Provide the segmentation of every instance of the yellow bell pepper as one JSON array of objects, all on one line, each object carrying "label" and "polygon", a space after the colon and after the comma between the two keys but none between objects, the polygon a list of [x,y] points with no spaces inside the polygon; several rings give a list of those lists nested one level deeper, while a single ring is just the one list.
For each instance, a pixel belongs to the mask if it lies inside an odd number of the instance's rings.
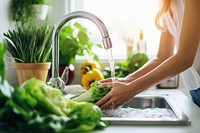
[{"label": "yellow bell pepper", "polygon": [[99,63],[95,61],[87,61],[81,64],[81,75],[83,75],[87,73],[89,71],[94,69],[95,68],[99,69],[101,72],[102,69]]},{"label": "yellow bell pepper", "polygon": [[102,73],[99,69],[95,68],[89,71],[85,74],[82,76],[82,84],[88,91],[90,88],[90,84],[95,81],[98,81],[104,79],[104,77]]}]

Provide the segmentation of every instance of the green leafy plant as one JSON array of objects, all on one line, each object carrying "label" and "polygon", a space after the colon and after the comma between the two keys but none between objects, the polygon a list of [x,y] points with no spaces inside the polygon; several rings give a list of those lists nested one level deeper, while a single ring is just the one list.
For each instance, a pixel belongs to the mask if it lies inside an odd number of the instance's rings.
[{"label": "green leafy plant", "polygon": [[32,5],[35,4],[49,4],[52,2],[49,0],[12,0],[11,6],[12,20],[16,22],[18,26],[24,26],[26,24],[35,24],[36,12]]},{"label": "green leafy plant", "polygon": [[33,7],[32,6],[32,0],[12,0],[11,8],[12,18],[13,21],[17,22],[17,24],[24,25],[26,23],[32,23],[32,22],[34,19],[35,15],[35,11]]},{"label": "green leafy plant", "polygon": [[5,43],[9,52],[12,56],[16,62],[25,63],[38,63],[47,62],[49,58],[49,56],[51,52],[51,46],[52,46],[51,42],[51,38],[53,30],[53,26],[48,25],[46,26],[40,27],[32,26],[25,28],[27,27],[19,27],[15,30],[11,31],[10,29],[7,33],[4,33],[5,39]]},{"label": "green leafy plant", "polygon": [[130,53],[126,61],[121,63],[122,66],[123,64],[126,68],[126,65],[129,65],[127,66],[130,72],[131,73],[137,70],[143,66],[149,59],[147,55],[143,53],[137,52],[135,53]]},{"label": "green leafy plant", "polygon": [[60,64],[72,64],[76,61],[75,60],[76,55],[83,56],[87,55],[91,57],[95,60],[98,61],[99,59],[97,55],[93,52],[92,51],[92,47],[95,45],[99,47],[101,47],[101,45],[99,44],[95,44],[92,42],[91,41],[89,37],[89,34],[86,28],[84,27],[79,23],[76,22],[72,25],[68,25],[63,28],[62,29],[60,33],[59,40],[59,45],[60,49],[59,50],[60,60]]}]

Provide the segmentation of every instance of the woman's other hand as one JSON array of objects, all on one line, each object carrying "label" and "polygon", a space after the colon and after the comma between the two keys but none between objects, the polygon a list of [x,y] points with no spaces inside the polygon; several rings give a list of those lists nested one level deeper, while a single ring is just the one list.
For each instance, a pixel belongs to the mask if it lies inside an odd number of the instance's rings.
[{"label": "woman's other hand", "polygon": [[104,82],[98,87],[100,88],[109,87],[109,88],[111,87],[112,89],[109,93],[97,102],[96,105],[100,107],[102,109],[115,109],[127,102],[134,96],[137,94],[134,92],[134,88],[132,84],[131,87],[128,83],[124,82],[120,82],[116,81],[117,82]]}]

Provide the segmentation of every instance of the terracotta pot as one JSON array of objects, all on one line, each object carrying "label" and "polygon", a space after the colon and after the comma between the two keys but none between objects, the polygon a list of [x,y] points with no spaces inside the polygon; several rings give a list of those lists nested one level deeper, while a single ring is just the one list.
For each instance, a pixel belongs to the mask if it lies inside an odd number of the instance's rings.
[{"label": "terracotta pot", "polygon": [[50,69],[51,63],[49,62],[45,63],[16,63],[14,64],[17,74],[18,80],[20,85],[25,82],[25,81],[30,79],[34,77],[43,81],[46,82],[47,77],[49,69]]}]

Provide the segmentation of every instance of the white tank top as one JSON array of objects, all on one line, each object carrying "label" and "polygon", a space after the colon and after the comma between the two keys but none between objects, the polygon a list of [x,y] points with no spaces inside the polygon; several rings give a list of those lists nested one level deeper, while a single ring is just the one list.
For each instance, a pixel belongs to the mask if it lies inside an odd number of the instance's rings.
[{"label": "white tank top", "polygon": [[[165,19],[168,30],[172,35],[174,37],[176,45],[176,49],[178,49],[179,42],[178,44],[180,32],[182,21],[184,10],[184,4],[183,0],[171,0],[171,6],[170,4],[173,14],[173,19],[169,12],[167,12],[164,14],[163,15],[164,19]],[[181,78],[182,77],[184,84],[187,89],[192,90],[196,89],[200,87],[200,74],[199,76],[200,70],[200,46],[199,46],[196,54],[195,59],[193,63],[192,67],[189,68],[180,74]]]}]

